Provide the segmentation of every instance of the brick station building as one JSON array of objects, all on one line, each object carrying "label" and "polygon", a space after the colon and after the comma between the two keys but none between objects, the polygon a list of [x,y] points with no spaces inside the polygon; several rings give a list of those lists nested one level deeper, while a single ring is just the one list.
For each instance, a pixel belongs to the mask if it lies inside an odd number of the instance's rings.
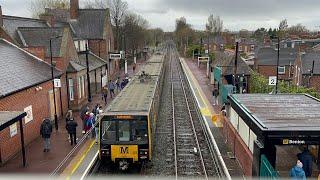
[{"label": "brick station building", "polygon": [[[43,119],[49,117],[50,113],[53,109],[53,90],[51,78],[51,66],[46,62],[11,43],[10,42],[0,38],[0,65],[1,69],[0,84],[0,111],[24,111],[28,114],[24,119],[24,134],[26,145],[39,136],[39,128]],[[19,152],[21,146],[20,143],[20,139],[19,124],[14,124],[0,132],[0,164],[4,163],[17,153]],[[61,76],[61,72],[54,68],[54,74],[55,78],[59,78]],[[57,91],[56,92],[57,97],[59,97]]]}]

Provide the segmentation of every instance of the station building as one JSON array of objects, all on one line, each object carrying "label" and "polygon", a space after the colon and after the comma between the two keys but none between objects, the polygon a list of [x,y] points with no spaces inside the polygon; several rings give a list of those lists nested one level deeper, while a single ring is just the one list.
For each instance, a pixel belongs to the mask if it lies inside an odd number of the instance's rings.
[{"label": "station building", "polygon": [[[33,140],[39,137],[39,129],[43,119],[49,117],[54,107],[51,71],[51,65],[28,52],[5,40],[0,38],[0,65],[1,69],[0,82],[0,111],[11,112],[26,112],[26,115],[23,120],[24,138],[25,144],[29,144]],[[0,164],[3,164],[21,150],[20,136],[21,136],[19,123],[15,122],[15,123],[5,128],[0,130]],[[53,70],[54,78],[60,78],[62,73],[55,68]],[[2,112],[0,115],[3,120],[1,123],[10,121],[9,116],[4,117]],[[59,101],[58,91],[56,88],[55,90],[57,102]],[[13,118],[18,117],[24,113],[19,113],[18,115],[14,115]]]},{"label": "station building", "polygon": [[229,104],[226,106],[227,114],[223,121],[223,133],[227,143],[229,144],[232,150],[232,154],[237,158],[246,176],[276,176],[287,177],[291,168],[296,164],[297,158],[297,154],[301,152],[304,147],[308,148],[313,157],[313,175],[315,178],[319,174],[316,162],[319,162],[320,126],[320,100],[306,94],[279,94],[275,95],[263,94],[233,94],[228,96]]}]

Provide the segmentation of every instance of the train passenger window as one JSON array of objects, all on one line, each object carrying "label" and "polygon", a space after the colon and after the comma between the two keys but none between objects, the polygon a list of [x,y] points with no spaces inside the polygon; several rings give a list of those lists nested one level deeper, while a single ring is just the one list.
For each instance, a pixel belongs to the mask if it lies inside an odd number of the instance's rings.
[{"label": "train passenger window", "polygon": [[102,121],[102,131],[101,129],[102,135],[102,139],[105,140],[112,141],[116,141],[116,122],[114,121]]},{"label": "train passenger window", "polygon": [[119,121],[119,141],[130,141],[130,121]]},{"label": "train passenger window", "polygon": [[133,141],[146,141],[147,139],[147,121],[133,121],[132,124],[132,137]]}]

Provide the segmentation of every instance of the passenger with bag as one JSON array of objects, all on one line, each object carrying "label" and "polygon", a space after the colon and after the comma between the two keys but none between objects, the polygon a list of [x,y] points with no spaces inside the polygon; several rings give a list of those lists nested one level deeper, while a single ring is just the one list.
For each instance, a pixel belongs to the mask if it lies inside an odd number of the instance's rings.
[{"label": "passenger with bag", "polygon": [[47,119],[44,119],[40,127],[40,134],[42,137],[44,141],[44,151],[42,152],[49,152],[50,150],[50,139],[52,131],[52,125],[50,119],[46,118]]}]

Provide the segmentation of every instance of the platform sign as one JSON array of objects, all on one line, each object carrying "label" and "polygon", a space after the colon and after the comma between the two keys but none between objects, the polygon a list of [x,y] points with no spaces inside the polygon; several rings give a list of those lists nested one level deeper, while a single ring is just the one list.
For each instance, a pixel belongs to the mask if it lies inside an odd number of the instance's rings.
[{"label": "platform sign", "polygon": [[56,88],[60,88],[61,86],[61,80],[59,79],[54,79],[54,87]]},{"label": "platform sign", "polygon": [[118,54],[112,54],[108,55],[111,56],[108,58],[113,59],[121,59],[121,53],[116,53]]},{"label": "platform sign", "polygon": [[9,126],[10,132],[10,137],[12,137],[16,135],[18,131],[17,130],[17,123],[15,123]]},{"label": "platform sign", "polygon": [[269,76],[269,85],[274,86],[276,85],[277,77],[275,76]]},{"label": "platform sign", "polygon": [[24,107],[24,112],[28,113],[27,114],[25,117],[25,124],[26,124],[31,121],[33,120],[33,118],[32,105],[29,106],[25,108]]}]

